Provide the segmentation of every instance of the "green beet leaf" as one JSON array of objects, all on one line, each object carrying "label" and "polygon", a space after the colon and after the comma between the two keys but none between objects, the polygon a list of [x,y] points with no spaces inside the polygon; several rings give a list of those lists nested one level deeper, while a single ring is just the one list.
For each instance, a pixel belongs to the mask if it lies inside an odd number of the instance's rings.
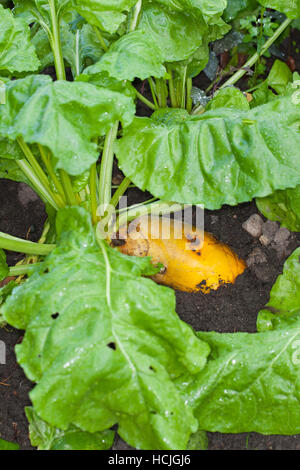
[{"label": "green beet leaf", "polygon": [[90,433],[83,431],[73,425],[65,431],[63,431],[50,425],[41,419],[32,407],[27,407],[25,410],[27,418],[29,422],[29,429],[31,444],[39,450],[106,450],[111,448],[115,437],[115,432],[108,430],[96,433]]},{"label": "green beet leaf", "polygon": [[[253,96],[253,101],[251,101],[251,107],[255,107],[260,105],[265,104],[275,99],[280,95],[291,96],[295,93],[298,79],[299,79],[299,75],[296,71],[293,75],[288,66],[283,62],[279,60],[276,60],[273,65],[269,74],[266,80],[254,91]],[[277,94],[274,93],[274,89],[275,90]]]},{"label": "green beet leaf", "polygon": [[7,159],[14,160],[23,159],[24,155],[20,147],[15,141],[11,141],[6,138],[1,138],[0,136],[0,159]]},{"label": "green beet leaf", "polygon": [[38,70],[40,63],[36,53],[34,45],[30,42],[30,29],[22,18],[15,18],[10,9],[4,9],[2,5],[0,5],[0,72],[5,71],[11,74],[25,72],[29,72]]},{"label": "green beet leaf", "polygon": [[270,330],[284,326],[290,318],[300,314],[300,247],[293,252],[293,254],[286,260],[284,267],[283,274],[278,277],[271,291],[269,301],[264,309],[258,313],[257,326],[258,331],[265,331]]},{"label": "green beet leaf", "polygon": [[55,169],[62,168],[72,175],[79,175],[89,168],[98,158],[97,145],[92,141],[96,136],[104,135],[117,120],[121,120],[123,125],[128,125],[131,121],[136,110],[132,98],[116,92],[98,87],[88,83],[59,81],[53,82],[49,76],[43,75],[37,75],[9,82],[6,86],[7,90],[6,104],[0,107],[0,136],[15,140],[21,136],[28,143],[39,143],[51,150]]},{"label": "green beet leaf", "polygon": [[235,20],[238,16],[242,14],[245,15],[248,13],[250,14],[258,5],[257,0],[229,0],[223,16],[225,21],[231,21]]},{"label": "green beet leaf", "polygon": [[151,76],[159,78],[165,76],[166,70],[163,65],[164,59],[160,49],[152,43],[151,39],[144,32],[139,30],[127,34],[112,44],[108,51],[102,57],[97,63],[85,69],[84,73],[90,75],[94,75],[106,73],[111,77],[121,80],[128,80],[133,81],[136,77],[143,80]]},{"label": "green beet leaf", "polygon": [[286,14],[287,17],[296,19],[300,17],[300,0],[258,0],[260,4],[267,8],[271,8],[279,11],[285,14]]},{"label": "green beet leaf", "polygon": [[276,91],[280,95],[285,93],[289,83],[293,81],[293,75],[290,69],[287,64],[277,59],[274,63],[269,74],[267,79],[268,85]]},{"label": "green beet leaf", "polygon": [[287,228],[292,231],[300,231],[300,187],[299,184],[296,188],[283,190],[284,191],[277,191],[265,198],[257,198],[256,203],[259,210],[266,217],[271,220],[280,222],[282,226]]},{"label": "green beet leaf", "polygon": [[101,29],[110,33],[115,33],[119,26],[126,18],[126,13],[136,4],[136,0],[118,0],[113,2],[109,0],[73,0],[72,3],[74,8],[90,23],[101,28]]},{"label": "green beet leaf", "polygon": [[2,439],[0,439],[0,451],[13,451],[18,450],[20,449],[19,445]]},{"label": "green beet leaf", "polygon": [[14,11],[17,16],[23,18],[29,24],[36,22],[42,26],[47,28],[51,27],[52,22],[51,13],[54,12],[57,19],[59,22],[69,11],[74,9],[74,4],[73,0],[14,0],[14,4],[15,6]]},{"label": "green beet leaf", "polygon": [[2,308],[3,304],[8,296],[9,296],[14,288],[15,286],[16,288],[17,284],[15,281],[10,281],[2,287],[0,289],[0,328],[6,324],[2,314]]},{"label": "green beet leaf", "polygon": [[91,433],[105,430],[118,423],[118,432],[130,445],[144,449],[185,449],[190,435],[198,429],[191,410],[175,387],[173,380],[183,374],[195,374],[204,367],[209,350],[207,344],[197,338],[191,328],[180,320],[175,312],[175,294],[171,289],[157,285],[151,280],[144,277],[157,271],[148,258],[137,258],[124,256],[103,241],[96,243],[88,213],[82,208],[62,209],[57,216],[58,245],[27,282],[15,289],[3,307],[3,314],[7,322],[26,331],[22,345],[17,346],[16,351],[18,360],[31,380],[37,383],[30,396],[36,411],[41,418],[53,426],[66,430],[71,424]]},{"label": "green beet leaf", "polygon": [[209,209],[218,209],[224,204],[235,205],[242,202],[249,201],[255,196],[264,197],[279,189],[294,187],[300,183],[300,136],[299,132],[300,118],[300,107],[294,104],[288,96],[248,111],[221,108],[207,112],[199,116],[190,116],[187,112],[167,109],[154,113],[151,118],[135,118],[130,126],[124,130],[123,136],[116,144],[115,148],[120,168],[139,188],[150,191],[153,195],[161,199],[183,203],[202,204]]},{"label": "green beet leaf", "polygon": [[15,161],[11,159],[0,158],[0,178],[6,179],[18,182],[23,182],[28,184],[31,185],[30,183],[23,172]]},{"label": "green beet leaf", "polygon": [[231,433],[254,432],[265,434],[274,434],[287,435],[300,433],[300,409],[299,405],[300,395],[300,315],[284,328],[260,333],[198,333],[200,339],[207,342],[211,348],[211,354],[205,368],[194,378],[188,382],[181,378],[179,387],[189,404],[193,407],[195,415],[199,422],[199,428],[214,432]]},{"label": "green beet leaf", "polygon": [[[203,18],[208,26],[210,27],[209,36],[209,40],[213,41],[223,36],[224,32],[224,27],[225,23],[222,18],[222,15],[227,5],[227,0],[221,0],[217,1],[211,0],[204,0],[200,2],[197,0],[178,0],[175,2],[171,0],[156,0],[156,3],[167,7],[171,10],[180,12],[184,12],[195,15],[199,18]],[[226,30],[231,28],[226,25]]]},{"label": "green beet leaf", "polygon": [[164,62],[180,61],[186,59],[200,47],[208,34],[208,27],[203,19],[190,12],[171,10],[162,7],[155,3],[151,3],[143,8],[141,18],[139,24],[138,29],[144,32],[148,38],[150,37],[152,43],[161,53]]},{"label": "green beet leaf", "polygon": [[207,111],[225,107],[227,108],[238,109],[246,111],[250,109],[249,104],[244,94],[238,88],[232,87],[227,87],[220,90],[212,100],[208,104],[206,107]]}]

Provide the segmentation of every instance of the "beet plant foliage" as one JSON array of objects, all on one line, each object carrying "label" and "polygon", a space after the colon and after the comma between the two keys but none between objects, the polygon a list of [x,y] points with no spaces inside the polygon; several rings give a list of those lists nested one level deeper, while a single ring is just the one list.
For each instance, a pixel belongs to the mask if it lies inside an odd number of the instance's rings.
[{"label": "beet plant foliage", "polygon": [[[111,247],[95,228],[100,224],[105,229],[108,204],[116,206],[130,184],[150,192],[156,200],[142,205],[144,215],[172,203],[201,204],[208,209],[219,209],[223,204],[236,205],[256,198],[259,209],[268,217],[295,231],[300,228],[300,122],[299,75],[277,60],[267,78],[254,88],[251,102],[235,85],[300,15],[300,1],[261,0],[257,1],[167,0],[119,0],[112,3],[101,0],[16,0],[12,9],[6,1],[0,3],[0,177],[29,184],[44,201],[49,215],[39,244],[0,233],[0,280],[12,275],[15,279],[0,289],[0,321],[26,331],[22,343],[16,347],[17,360],[35,385],[30,395],[32,407],[26,409],[32,444],[40,449],[109,449],[113,444],[115,424],[121,437],[137,449],[191,449],[198,431],[255,432],[266,434],[300,434],[300,337],[299,250],[293,253],[273,288],[268,306],[258,314],[258,333],[234,333],[196,332],[177,317],[174,290],[157,285],[149,277],[159,271],[148,258],[127,257]],[[253,9],[263,16],[267,8],[280,12],[278,25],[249,60],[203,103],[193,101],[193,78],[206,68],[210,58],[210,44],[229,34],[236,20]],[[114,156],[126,177],[113,195],[111,180]],[[15,266],[7,267],[4,249],[24,253],[27,257]],[[151,117],[136,116],[136,100],[149,107]],[[152,97],[136,90],[137,79],[145,81]]]}]

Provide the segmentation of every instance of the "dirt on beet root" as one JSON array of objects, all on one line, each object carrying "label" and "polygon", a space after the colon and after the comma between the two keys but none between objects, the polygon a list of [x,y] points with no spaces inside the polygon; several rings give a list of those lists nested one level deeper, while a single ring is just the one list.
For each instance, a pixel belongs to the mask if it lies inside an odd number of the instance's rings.
[{"label": "dirt on beet root", "polygon": [[[177,311],[181,318],[188,323],[196,330],[226,332],[255,332],[257,312],[267,303],[272,285],[282,270],[284,262],[289,255],[300,243],[300,233],[289,233],[287,237],[275,237],[276,230],[267,228],[267,234],[273,233],[273,240],[264,245],[266,240],[251,235],[247,230],[253,231],[253,214],[259,214],[254,202],[253,202],[233,207],[225,206],[219,211],[205,211],[204,228],[215,235],[218,239],[232,247],[240,257],[246,260],[249,266],[243,275],[239,277],[234,285],[226,285],[209,294],[176,292]],[[28,426],[23,407],[30,405],[29,393],[33,385],[26,378],[23,371],[16,362],[14,346],[22,340],[23,333],[8,326],[0,330],[0,338],[6,345],[7,364],[0,366],[0,438],[16,442],[24,449],[32,449],[28,436]],[[6,203],[0,206],[0,230],[15,236],[35,241],[39,239],[46,216],[43,204],[28,186],[0,179],[0,199]],[[263,436],[255,433],[231,434],[209,433],[209,449],[294,449],[300,449],[300,436]],[[136,188],[128,189],[128,204],[134,204],[150,197]],[[117,438],[113,449],[131,449],[122,439]],[[8,252],[8,263],[15,264],[22,256]],[[260,215],[259,221],[264,231],[266,219]],[[279,239],[280,243],[275,243],[274,239]],[[116,179],[120,176],[115,174]]]}]

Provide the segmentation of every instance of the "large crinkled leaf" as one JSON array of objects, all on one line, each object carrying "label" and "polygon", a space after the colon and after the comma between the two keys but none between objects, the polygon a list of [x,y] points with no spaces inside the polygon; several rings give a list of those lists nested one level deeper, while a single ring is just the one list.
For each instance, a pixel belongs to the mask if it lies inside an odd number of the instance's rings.
[{"label": "large crinkled leaf", "polygon": [[265,198],[259,198],[255,200],[258,208],[268,219],[279,222],[282,226],[287,228],[292,231],[300,231],[300,184],[296,188],[277,191]]},{"label": "large crinkled leaf", "polygon": [[153,274],[156,270],[148,258],[135,258],[122,255],[102,241],[99,247],[95,240],[89,216],[82,208],[61,209],[57,217],[58,242],[56,248],[45,260],[41,268],[36,271],[23,286],[15,289],[3,307],[3,313],[6,320],[17,328],[26,329],[23,343],[16,348],[18,360],[31,380],[37,383],[30,396],[36,411],[40,417],[52,425],[65,430],[72,424],[90,432],[103,431],[118,422],[120,435],[133,446],[145,449],[184,449],[187,443],[189,435],[197,429],[191,409],[187,406],[173,383],[174,379],[184,373],[196,373],[204,367],[209,350],[206,344],[198,339],[190,327],[181,321],[175,312],[175,294],[171,289],[160,286],[141,276]]},{"label": "large crinkled leaf", "polygon": [[289,325],[284,328],[268,332],[258,333],[198,333],[199,338],[207,342],[211,348],[211,355],[205,368],[195,377],[191,381],[180,380],[179,388],[192,408],[199,422],[199,428],[214,432],[230,433],[257,432],[263,434],[300,434],[300,316],[298,315]]},{"label": "large crinkled leaf", "polygon": [[133,80],[137,77],[143,80],[151,76],[159,78],[166,74],[166,70],[163,64],[164,61],[160,50],[143,31],[134,31],[122,37],[111,45],[109,49],[97,63],[87,68],[84,72],[89,75],[95,75],[103,73],[107,73],[111,77],[121,80]]},{"label": "large crinkled leaf", "polygon": [[217,0],[219,1],[211,0],[175,0],[177,1],[169,0],[156,0],[157,3],[165,6],[174,11],[185,12],[195,15],[205,20],[206,24],[210,26],[210,41],[216,40],[223,35],[224,22],[221,17],[227,5],[227,0]]},{"label": "large crinkled leaf", "polygon": [[50,425],[41,419],[32,407],[27,407],[25,410],[27,418],[29,422],[30,443],[39,450],[106,450],[111,448],[114,440],[115,432],[110,430],[96,433],[89,433],[81,430],[74,426],[72,426],[65,431],[61,430]]},{"label": "large crinkled leaf", "polygon": [[129,97],[117,92],[95,86],[88,83],[59,81],[53,82],[49,76],[37,75],[7,83],[6,104],[0,107],[0,136],[14,140],[21,136],[28,143],[38,143],[50,149],[52,153],[55,168],[62,168],[72,175],[79,175],[89,168],[98,158],[97,145],[92,141],[95,137],[103,135],[108,131],[115,121],[120,120],[124,126],[130,124],[135,111],[133,100]]},{"label": "large crinkled leaf", "polygon": [[275,100],[265,105],[246,111],[222,108],[207,112],[199,116],[191,116],[183,110],[161,110],[153,114],[152,118],[135,118],[130,126],[124,130],[123,136],[116,144],[115,148],[121,170],[140,188],[150,191],[153,195],[163,200],[169,200],[183,203],[202,204],[209,209],[218,209],[224,204],[235,205],[242,202],[249,201],[254,197],[264,197],[279,189],[294,187],[300,183],[300,136],[299,132],[300,118],[300,107],[293,104],[291,99],[287,97]]},{"label": "large crinkled leaf", "polygon": [[112,33],[116,32],[119,26],[126,18],[126,13],[136,4],[136,0],[114,0],[113,2],[110,0],[72,0],[73,7],[90,23],[99,27],[103,30]]},{"label": "large crinkled leaf", "polygon": [[300,0],[258,0],[260,4],[267,8],[271,8],[279,11],[285,14],[286,14],[287,17],[291,18],[295,18],[295,19],[300,17]]},{"label": "large crinkled leaf", "polygon": [[285,263],[284,267],[283,274],[278,277],[271,291],[269,301],[263,310],[259,312],[257,320],[257,327],[258,331],[262,331],[271,330],[275,328],[282,327],[281,325],[286,323],[288,319],[300,313],[300,248],[297,248]]},{"label": "large crinkled leaf", "polygon": [[30,29],[22,18],[15,18],[10,9],[4,9],[0,3],[0,71],[6,71],[12,74],[16,72],[18,73],[34,71],[38,70],[40,64],[34,46],[30,40]]},{"label": "large crinkled leaf", "polygon": [[189,12],[183,11],[170,10],[154,3],[151,3],[143,8],[138,28],[145,33],[146,37],[151,38],[151,43],[160,51],[164,62],[180,61],[186,59],[198,49],[203,43],[208,32],[208,27],[202,18],[197,17]]}]

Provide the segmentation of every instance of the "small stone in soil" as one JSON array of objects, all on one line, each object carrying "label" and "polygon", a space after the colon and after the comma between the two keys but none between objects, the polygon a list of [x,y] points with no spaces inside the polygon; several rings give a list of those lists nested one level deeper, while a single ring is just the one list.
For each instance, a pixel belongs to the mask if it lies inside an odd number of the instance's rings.
[{"label": "small stone in soil", "polygon": [[281,227],[276,233],[274,237],[274,243],[278,245],[288,245],[288,241],[290,237],[291,233],[290,232],[287,228]]},{"label": "small stone in soil", "polygon": [[112,178],[112,181],[113,185],[120,185],[124,178],[122,175],[118,174],[116,176],[115,174]]},{"label": "small stone in soil", "polygon": [[37,201],[39,198],[37,194],[33,191],[31,187],[24,183],[20,183],[18,187],[18,198],[22,205],[26,206],[31,202]]},{"label": "small stone in soil", "polygon": [[273,241],[275,236],[279,229],[279,223],[275,222],[269,220],[263,224],[262,230],[262,234],[259,238],[260,241],[262,245],[267,246]]},{"label": "small stone in soil", "polygon": [[262,234],[263,227],[264,223],[263,220],[259,214],[252,214],[242,225],[243,229],[247,231],[250,235],[256,238],[259,238]]},{"label": "small stone in soil", "polygon": [[247,266],[250,267],[254,266],[254,265],[267,263],[267,258],[265,254],[261,248],[257,247],[251,252],[246,260]]}]

